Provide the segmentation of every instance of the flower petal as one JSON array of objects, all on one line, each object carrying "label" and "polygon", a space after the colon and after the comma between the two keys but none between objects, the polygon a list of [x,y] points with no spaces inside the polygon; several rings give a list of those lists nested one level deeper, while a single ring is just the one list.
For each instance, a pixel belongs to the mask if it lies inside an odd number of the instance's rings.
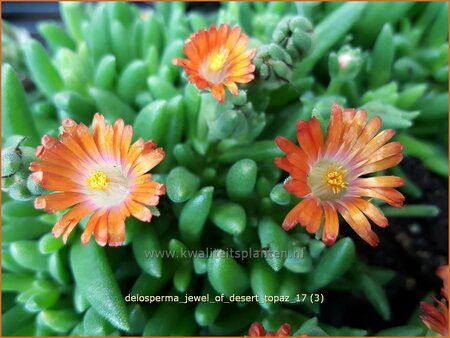
[{"label": "flower petal", "polygon": [[108,238],[108,229],[107,231],[108,223],[108,219],[109,211],[108,211],[100,217],[94,231],[94,237],[96,241],[100,246],[104,246],[107,244]]},{"label": "flower petal", "polygon": [[224,103],[225,99],[225,91],[222,85],[214,85],[211,87],[211,91],[216,100],[220,103]]},{"label": "flower petal", "polygon": [[135,167],[132,169],[131,173],[134,175],[138,176],[146,173],[157,165],[163,160],[165,156],[165,152],[162,148],[158,148],[143,156],[141,156]]},{"label": "flower petal", "polygon": [[309,204],[308,203],[307,199],[308,198],[304,199],[295,206],[287,215],[284,220],[282,225],[283,229],[287,231],[292,229],[295,225],[299,223],[299,217],[300,213],[304,210],[305,205]]},{"label": "flower petal", "polygon": [[379,187],[379,188],[386,187],[393,187],[393,188],[402,186],[404,184],[404,180],[400,177],[396,176],[374,176],[376,177],[363,178],[359,178],[354,181],[354,185],[357,186],[364,188],[368,188]]},{"label": "flower petal", "polygon": [[339,211],[348,224],[349,224],[358,235],[368,243],[373,246],[377,246],[379,242],[378,236],[372,231],[371,226],[369,222],[362,212],[351,203],[353,202],[348,202],[346,203],[342,202],[338,204]]},{"label": "flower petal", "polygon": [[298,197],[302,197],[307,194],[311,191],[306,183],[306,181],[302,181],[295,179],[294,179],[287,181],[284,187],[288,192],[292,193]]},{"label": "flower petal", "polygon": [[43,209],[47,212],[51,213],[63,210],[81,202],[85,201],[89,198],[84,194],[76,192],[62,192],[58,193],[54,193],[45,195],[38,196],[35,200],[34,205],[36,209]]},{"label": "flower petal", "polygon": [[150,222],[152,217],[152,215],[151,211],[142,204],[136,202],[130,199],[130,200],[126,201],[126,206],[131,215],[132,215],[136,218],[144,222]]},{"label": "flower petal", "polygon": [[91,236],[99,222],[100,218],[102,217],[105,212],[105,210],[98,210],[90,217],[86,225],[86,227],[82,234],[81,238],[81,242],[84,246],[85,245],[89,242]]},{"label": "flower petal", "polygon": [[80,220],[92,212],[98,207],[89,202],[83,202],[78,204],[74,207],[70,209],[67,213],[62,216],[54,226],[52,230],[53,235],[58,238],[64,233],[63,241],[66,242],[67,238],[70,233]]},{"label": "flower petal", "polygon": [[375,198],[380,199],[393,206],[398,208],[402,207],[405,199],[403,195],[399,192],[393,188],[354,188],[354,191],[361,196],[371,197]]},{"label": "flower petal", "polygon": [[322,237],[323,242],[327,245],[331,245],[335,243],[337,237],[339,232],[339,224],[338,219],[337,212],[334,206],[324,202],[323,207],[325,219],[324,227]]},{"label": "flower petal", "polygon": [[351,202],[376,224],[381,227],[385,227],[389,224],[387,219],[379,209],[371,203],[366,200],[360,198],[356,198],[351,200]]},{"label": "flower petal", "polygon": [[125,222],[124,224],[125,217],[121,209],[112,209],[109,214],[107,227],[108,243],[109,246],[114,246],[114,247],[122,245],[125,240]]}]

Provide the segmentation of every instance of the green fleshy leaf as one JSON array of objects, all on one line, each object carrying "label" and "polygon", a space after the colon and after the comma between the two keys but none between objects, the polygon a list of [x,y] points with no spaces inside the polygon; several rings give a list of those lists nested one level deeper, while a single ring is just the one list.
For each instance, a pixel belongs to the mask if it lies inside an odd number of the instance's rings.
[{"label": "green fleshy leaf", "polygon": [[361,275],[359,281],[360,285],[365,295],[369,301],[375,309],[381,316],[384,320],[388,321],[391,316],[390,306],[385,292],[383,288],[373,279],[367,275]]},{"label": "green fleshy leaf", "polygon": [[22,217],[15,219],[11,219],[6,222],[2,225],[2,241],[5,243],[13,242],[21,240],[29,240],[39,238],[41,235],[52,232],[51,231],[52,226],[39,221],[32,217]]},{"label": "green fleshy leaf", "polygon": [[178,203],[184,202],[193,196],[199,187],[200,181],[198,177],[186,169],[182,167],[176,167],[170,171],[166,181],[167,193],[168,196],[173,202]]},{"label": "green fleshy leaf", "polygon": [[199,245],[201,238],[202,231],[207,219],[211,208],[214,188],[212,187],[206,187],[201,189],[186,203],[181,212],[179,218],[179,226],[182,239],[190,246],[194,246],[195,247]]},{"label": "green fleshy leaf", "polygon": [[261,221],[258,230],[262,251],[263,249],[265,254],[264,256],[266,260],[269,265],[273,270],[278,271],[282,268],[287,256],[289,241],[288,236],[285,231],[281,227],[281,225],[277,224],[270,219],[266,218]]},{"label": "green fleshy leaf", "polygon": [[86,14],[84,10],[84,7],[82,3],[74,2],[59,2],[61,14],[64,22],[64,24],[71,36],[78,42],[83,41],[81,25],[86,18]]},{"label": "green fleshy leaf", "polygon": [[169,125],[169,121],[167,111],[166,101],[158,100],[151,103],[142,109],[138,114],[134,123],[133,129],[135,137],[142,137],[146,140],[153,140],[159,144],[162,143],[165,137],[165,133]]},{"label": "green fleshy leaf", "polygon": [[[155,231],[151,226],[142,224],[143,227],[145,227],[138,236],[136,236],[132,243],[134,256],[139,266],[147,273],[157,278],[161,277],[162,269],[162,257],[156,257],[156,253],[160,250],[160,246],[159,241],[157,235]],[[155,254],[151,257],[146,257],[146,254],[150,251]]]},{"label": "green fleshy leaf", "polygon": [[129,328],[128,317],[123,295],[121,293],[108,262],[104,250],[91,240],[86,246],[82,246],[81,242],[75,241],[70,254],[70,260],[75,280],[82,294],[89,302],[94,309],[114,326],[126,332]]},{"label": "green fleshy leaf", "polygon": [[266,296],[278,296],[279,286],[279,282],[277,273],[263,260],[259,259],[255,260],[251,266],[250,273],[250,284],[254,295],[257,295],[259,298],[259,303],[262,307],[266,309],[270,309],[274,307],[275,303],[264,300]]},{"label": "green fleshy leaf", "polygon": [[50,46],[52,50],[56,50],[60,48],[67,48],[75,51],[76,46],[75,43],[66,31],[59,26],[53,23],[49,22],[44,22],[38,25],[38,29],[40,33],[45,39]]},{"label": "green fleshy leaf", "polygon": [[40,253],[39,248],[38,242],[32,241],[23,240],[11,243],[10,247],[10,251],[12,256],[17,263],[23,267],[35,271],[44,271],[48,269],[48,256],[45,256]]},{"label": "green fleshy leaf", "polygon": [[31,287],[34,280],[34,276],[30,274],[30,275],[10,273],[2,272],[2,290],[6,292],[8,291],[21,292],[25,291]]},{"label": "green fleshy leaf", "polygon": [[49,327],[56,332],[61,333],[65,333],[72,329],[78,322],[78,317],[72,310],[68,309],[62,310],[49,310],[43,311],[39,314],[39,318],[38,320],[44,323]]},{"label": "green fleshy leaf", "polygon": [[391,27],[388,23],[386,23],[378,36],[373,49],[371,63],[372,61],[369,77],[370,88],[376,88],[388,82],[391,76],[390,71],[391,73],[392,64],[394,59],[394,55],[395,47],[393,41],[393,32]]},{"label": "green fleshy leaf", "polygon": [[233,164],[229,170],[227,174],[226,181],[226,186],[227,192],[229,196],[232,200],[242,200],[248,198],[254,189],[256,182],[257,171],[257,167],[256,163],[252,160],[248,159],[243,159]]},{"label": "green fleshy leaf", "polygon": [[326,332],[320,327],[318,321],[316,317],[314,317],[304,322],[300,328],[295,332],[294,331],[293,336],[307,335],[310,336],[328,336]]},{"label": "green fleshy leaf", "polygon": [[82,122],[88,125],[92,122],[92,117],[97,110],[94,104],[89,100],[82,96],[76,92],[72,91],[64,91],[55,95],[54,101],[56,106],[62,111],[67,113],[62,117],[60,113],[60,118],[70,118],[78,122]]},{"label": "green fleshy leaf", "polygon": [[123,71],[118,80],[117,92],[121,98],[125,101],[129,103],[133,102],[138,92],[145,87],[147,74],[146,69],[145,63],[139,60],[135,60],[130,63]]},{"label": "green fleshy leaf", "polygon": [[90,306],[90,304],[83,295],[82,295],[79,287],[75,286],[73,294],[73,301],[75,310],[79,313],[85,312]]},{"label": "green fleshy leaf", "polygon": [[[360,17],[362,12],[367,4],[365,3],[346,3],[327,17],[315,27],[315,38],[316,44],[311,54],[302,62],[298,64],[298,68],[294,71],[293,78],[301,77],[309,72],[317,62],[335,42],[339,40],[356,22]],[[345,16],[346,18],[345,22],[342,22],[342,17]]]},{"label": "green fleshy leaf", "polygon": [[155,312],[149,320],[146,325],[143,332],[143,336],[169,336],[174,327],[179,324],[180,318],[182,318],[185,313],[186,309],[186,304],[183,304],[171,302],[166,302],[160,304]]},{"label": "green fleshy leaf", "polygon": [[232,258],[228,256],[228,253],[219,249],[212,252],[208,262],[208,278],[212,286],[218,293],[222,293],[229,297],[233,294],[240,294],[246,290],[249,286],[249,279],[246,270]]},{"label": "green fleshy leaf", "polygon": [[209,301],[201,301],[196,305],[195,312],[195,319],[198,325],[205,327],[210,326],[217,319],[222,308],[222,302],[215,302],[213,298],[215,294],[214,290],[208,285],[203,289],[203,295],[209,295]]},{"label": "green fleshy leaf", "polygon": [[84,331],[84,335],[89,336],[105,336],[111,333],[114,329],[102,316],[98,314],[98,313],[95,309],[91,307],[85,314],[83,319]]},{"label": "green fleshy leaf", "polygon": [[116,60],[115,56],[107,54],[100,61],[96,69],[94,76],[94,85],[98,88],[105,90],[109,90],[113,89],[116,79],[117,75],[116,70]]},{"label": "green fleshy leaf", "polygon": [[210,217],[211,221],[218,227],[227,233],[234,235],[239,235],[244,231],[246,227],[247,219],[246,214],[244,209],[241,205],[234,203],[226,201],[218,201],[213,203],[211,210]]},{"label": "green fleshy leaf", "polygon": [[[51,232],[50,232],[41,237],[39,241],[39,249],[41,253],[46,254],[47,254],[59,251],[60,249],[64,247],[64,243],[61,238],[55,238]],[[51,227],[50,229],[47,224],[48,231],[50,231]]]},{"label": "green fleshy leaf", "polygon": [[[141,64],[140,69],[144,71],[145,67],[140,60],[132,61],[134,57],[133,41],[131,37],[130,38],[131,33],[130,29],[127,29],[121,22],[117,21],[111,21],[109,24],[109,33],[111,36],[111,47],[113,52],[116,57],[118,69],[123,70],[123,75],[128,68],[132,63],[138,64],[137,63]],[[145,82],[145,72],[139,74],[135,72],[133,73],[128,73],[131,75],[138,81],[134,82],[140,86],[142,86]],[[126,87],[121,87],[124,93],[132,94],[131,91],[129,93]],[[134,68],[128,69],[133,71]],[[119,86],[121,86],[120,81],[119,82]],[[125,100],[127,99],[123,97]]]},{"label": "green fleshy leaf", "polygon": [[113,124],[117,119],[121,118],[127,123],[132,123],[134,120],[136,115],[133,109],[119,98],[113,94],[107,91],[97,88],[90,88],[89,92],[91,96],[94,100],[99,110],[105,117],[109,123]]},{"label": "green fleshy leaf", "polygon": [[63,285],[70,283],[71,279],[71,277],[64,264],[62,260],[60,252],[55,252],[50,255],[49,262],[49,272],[52,277],[57,281]]},{"label": "green fleshy leaf", "polygon": [[272,162],[276,156],[283,156],[283,153],[273,141],[254,141],[251,145],[245,146],[236,146],[219,155],[218,160],[222,163],[234,163],[239,160],[246,158],[249,158],[257,162],[262,161]]},{"label": "green fleshy leaf", "polygon": [[53,64],[51,59],[47,54],[43,46],[38,42],[34,40],[30,40],[24,47],[25,59],[28,67],[36,84],[45,95],[50,98],[58,92],[64,89],[64,84],[58,71]]},{"label": "green fleshy leaf", "polygon": [[25,135],[25,136],[30,137],[29,143],[34,145],[39,142],[39,138],[37,130],[34,124],[32,116],[27,101],[23,87],[14,70],[10,65],[6,64],[2,66],[2,134],[9,136],[15,134]]},{"label": "green fleshy leaf", "polygon": [[130,304],[129,309],[129,311],[130,333],[134,335],[143,332],[147,320],[147,316],[142,305],[140,304]]},{"label": "green fleshy leaf", "polygon": [[352,265],[355,257],[355,246],[351,238],[342,238],[336,242],[333,246],[325,251],[322,255],[314,270],[309,274],[305,285],[309,291],[313,292],[325,286],[344,274]]},{"label": "green fleshy leaf", "polygon": [[18,328],[23,327],[27,325],[32,322],[33,313],[28,311],[21,305],[15,305],[13,308],[2,314],[2,335],[6,336],[10,336],[15,335]]},{"label": "green fleshy leaf", "polygon": [[150,76],[147,81],[148,88],[153,96],[154,97],[159,100],[167,100],[177,95],[178,91],[172,84],[162,77],[154,76]]},{"label": "green fleshy leaf", "polygon": [[401,326],[390,328],[383,330],[380,331],[375,334],[375,336],[386,336],[390,337],[395,336],[423,336],[424,334],[424,330],[422,327],[410,325],[404,325],[406,326]]}]

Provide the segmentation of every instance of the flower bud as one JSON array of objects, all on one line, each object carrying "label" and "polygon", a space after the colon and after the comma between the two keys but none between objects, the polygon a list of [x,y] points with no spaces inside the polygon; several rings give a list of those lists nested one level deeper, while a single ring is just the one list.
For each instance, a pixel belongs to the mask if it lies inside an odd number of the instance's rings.
[{"label": "flower bud", "polygon": [[284,80],[287,82],[288,82],[291,77],[292,73],[292,70],[284,63],[280,61],[274,61],[272,64],[273,69],[275,74],[279,79]]},{"label": "flower bud", "polygon": [[313,27],[309,20],[301,16],[287,18],[281,21],[276,28],[272,36],[272,40],[284,48],[294,60],[299,60],[303,58],[311,51],[313,43]]},{"label": "flower bud", "polygon": [[350,79],[355,78],[359,73],[362,67],[363,62],[361,50],[358,48],[351,48],[345,45],[338,53],[337,57],[339,64],[339,69],[341,74]]},{"label": "flower bud", "polygon": [[269,79],[270,75],[270,70],[268,65],[266,64],[262,64],[259,69],[259,74],[261,78],[261,79],[265,80]]},{"label": "flower bud", "polygon": [[285,47],[286,51],[291,55],[293,59],[298,59],[298,52],[293,40],[294,39],[290,39],[286,41]]},{"label": "flower bud", "polygon": [[16,183],[26,184],[27,179],[30,174],[30,172],[27,167],[22,166],[14,175],[14,179]]},{"label": "flower bud", "polygon": [[290,80],[292,70],[291,70],[293,62],[291,56],[283,48],[273,43],[261,47],[254,59],[254,63],[261,79],[264,80],[263,85],[269,89],[276,89]]},{"label": "flower bud", "polygon": [[273,44],[268,45],[268,52],[270,56],[274,59],[276,59],[284,62],[289,65],[292,65],[292,59],[291,57],[284,49],[277,45],[272,43]]},{"label": "flower bud", "polygon": [[295,46],[299,51],[304,53],[306,54],[312,47],[312,40],[309,33],[307,33],[300,29],[295,29],[292,36],[293,41]]},{"label": "flower bud", "polygon": [[45,191],[45,189],[39,184],[33,181],[32,176],[33,175],[29,175],[27,179],[26,184],[27,188],[32,195],[40,195],[44,193]]},{"label": "flower bud", "polygon": [[37,160],[36,153],[35,155],[36,152],[34,148],[30,147],[21,146],[20,148],[22,163],[25,168],[29,168],[28,167],[30,163]]},{"label": "flower bud", "polygon": [[15,183],[13,175],[8,177],[3,177],[2,180],[2,190],[4,191],[8,191],[13,184]]},{"label": "flower bud", "polygon": [[[274,31],[272,38],[273,41],[277,43],[281,43],[285,38],[286,40],[286,34],[279,29],[275,30],[277,31]],[[287,28],[287,25],[286,26]]]},{"label": "flower bud", "polygon": [[352,48],[349,46],[344,46],[336,53],[330,53],[329,60],[329,69],[330,77],[335,78],[337,77],[342,80],[347,81],[354,79],[358,75],[362,68],[363,62],[362,53],[359,48]]},{"label": "flower bud", "polygon": [[238,93],[238,95],[232,97],[232,101],[235,106],[243,106],[246,104],[247,100],[247,95],[246,91],[242,90],[241,89]]},{"label": "flower bud", "polygon": [[22,164],[22,159],[21,161],[20,153],[17,148],[12,147],[8,147],[2,151],[2,176],[9,176],[13,175],[18,171]]},{"label": "flower bud", "polygon": [[289,21],[289,28],[292,32],[296,29],[297,29],[310,33],[314,32],[313,31],[313,27],[310,21],[306,18],[302,16],[296,16]]},{"label": "flower bud", "polygon": [[31,199],[33,196],[28,189],[26,183],[24,182],[15,182],[9,189],[9,193],[10,197],[16,200],[21,201],[25,201]]}]

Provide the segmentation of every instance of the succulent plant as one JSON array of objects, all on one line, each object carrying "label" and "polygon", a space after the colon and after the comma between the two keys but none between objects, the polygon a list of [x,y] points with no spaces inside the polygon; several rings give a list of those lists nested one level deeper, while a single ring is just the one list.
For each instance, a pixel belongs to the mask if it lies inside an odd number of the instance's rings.
[{"label": "succulent plant", "polygon": [[[396,275],[390,268],[373,266],[359,253],[356,236],[344,234],[329,248],[320,240],[321,230],[314,237],[300,226],[287,233],[282,227],[283,219],[299,200],[283,188],[289,180],[274,164],[275,157],[284,156],[274,140],[278,136],[295,139],[297,121],[315,119],[324,131],[329,124],[332,103],[365,109],[369,117],[380,116],[383,129],[393,128],[406,156],[416,158],[431,172],[446,180],[448,176],[448,56],[447,3],[393,3],[235,2],[221,3],[218,11],[207,13],[186,9],[186,2],[156,2],[144,9],[125,2],[88,3],[60,2],[63,26],[44,21],[38,27],[46,46],[21,34],[20,45],[13,37],[3,41],[4,63],[2,70],[2,240],[3,335],[25,336],[30,335],[157,335],[245,335],[254,322],[253,332],[278,331],[295,335],[375,335],[369,328],[336,327],[318,320],[329,291],[362,295],[384,321],[389,322],[392,315],[386,286]],[[85,219],[67,235],[67,243],[51,234],[52,226],[62,217],[62,211],[50,214],[35,208],[32,199],[49,193],[31,178],[30,163],[38,160],[34,153],[43,135],[57,139],[63,120],[90,126],[96,112],[100,112],[111,125],[120,119],[133,128],[133,140],[155,141],[165,152],[165,158],[152,172],[152,181],[165,185],[167,195],[149,209],[153,216],[151,225],[135,218],[126,218],[124,244],[117,248],[101,247],[91,240],[86,246],[80,243],[80,233],[88,226]],[[248,37],[249,48],[254,48],[254,79],[227,94],[221,104],[209,90],[199,90],[174,59],[185,57],[185,41],[196,31],[223,23],[240,27]],[[423,194],[414,179],[399,167],[384,170],[388,174],[402,177],[406,184],[400,190],[407,198],[405,208],[379,207],[387,215],[412,217],[435,216],[440,212],[436,206],[413,204]],[[427,335],[426,327],[414,319],[408,325],[382,330],[379,335]],[[210,297],[210,301],[183,301],[190,295]],[[28,77],[36,87],[24,89],[22,78]]]}]

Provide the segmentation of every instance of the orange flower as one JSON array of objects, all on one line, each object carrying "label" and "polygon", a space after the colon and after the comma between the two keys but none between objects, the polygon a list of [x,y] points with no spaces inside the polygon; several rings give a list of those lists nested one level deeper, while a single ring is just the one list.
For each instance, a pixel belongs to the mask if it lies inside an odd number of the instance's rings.
[{"label": "orange flower", "polygon": [[441,290],[441,291],[442,296],[449,300],[448,291],[448,280],[449,266],[447,265],[444,266],[440,266],[437,270],[436,273],[439,278],[442,279],[443,283],[443,287]]},{"label": "orange flower", "polygon": [[249,83],[254,77],[253,73],[256,68],[251,62],[255,54],[255,49],[246,50],[248,39],[247,35],[241,32],[240,27],[235,27],[231,29],[228,24],[221,24],[217,30],[215,25],[211,25],[209,30],[202,29],[193,34],[185,41],[184,52],[188,59],[177,58],[173,60],[173,64],[182,66],[186,72],[190,81],[196,85],[200,90],[210,88],[214,97],[222,104],[225,99],[225,91],[223,86],[225,85],[233,95],[238,95],[238,89],[236,83]]},{"label": "orange flower", "polygon": [[253,337],[272,336],[285,337],[290,336],[291,332],[291,328],[289,324],[286,323],[281,325],[279,329],[278,329],[276,333],[272,332],[268,332],[266,333],[265,329],[262,324],[258,322],[254,322],[250,327],[248,332],[248,336]]},{"label": "orange flower", "polygon": [[162,148],[157,148],[153,141],[146,142],[141,138],[131,145],[132,127],[124,124],[123,120],[119,119],[112,125],[106,124],[103,115],[96,113],[93,120],[93,133],[82,123],[78,124],[70,119],[64,119],[62,126],[63,130],[58,139],[48,135],[43,136],[42,145],[37,148],[36,155],[42,161],[30,163],[33,180],[45,188],[57,192],[37,197],[35,201],[35,207],[51,213],[70,208],[58,221],[54,226],[52,232],[55,237],[63,236],[64,243],[80,219],[91,215],[81,238],[81,243],[87,244],[92,234],[99,245],[119,246],[125,241],[125,219],[130,215],[149,223],[153,214],[147,206],[156,206],[159,201],[159,196],[165,193],[164,185],[151,181],[151,174],[145,174],[163,160],[165,155]]},{"label": "orange flower", "polygon": [[[437,305],[437,307],[425,302],[421,302],[420,306],[423,313],[420,318],[427,327],[431,330],[438,333],[442,336],[448,336],[449,315],[448,306],[442,302],[433,297],[433,298]],[[439,267],[436,274],[443,280],[443,287],[441,290],[442,295],[446,298],[448,303],[448,265]]]},{"label": "orange flower", "polygon": [[386,227],[389,223],[382,213],[364,197],[380,199],[395,207],[402,207],[404,200],[403,195],[393,188],[403,185],[403,179],[395,176],[379,176],[367,178],[361,176],[396,166],[402,159],[402,145],[397,142],[386,143],[394,136],[394,131],[390,129],[378,133],[382,123],[378,115],[367,122],[367,111],[350,109],[343,112],[339,105],[333,104],[326,140],[324,139],[320,125],[315,117],[308,122],[300,120],[297,125],[297,137],[300,148],[284,137],[277,137],[276,142],[287,157],[275,158],[275,165],[291,174],[284,186],[286,190],[304,199],[289,212],[283,223],[283,229],[290,230],[299,222],[310,233],[316,233],[324,222],[322,238],[325,244],[330,245],[334,243],[339,232],[338,211],[362,239],[375,247],[380,240],[372,230],[368,218],[381,227]]}]

